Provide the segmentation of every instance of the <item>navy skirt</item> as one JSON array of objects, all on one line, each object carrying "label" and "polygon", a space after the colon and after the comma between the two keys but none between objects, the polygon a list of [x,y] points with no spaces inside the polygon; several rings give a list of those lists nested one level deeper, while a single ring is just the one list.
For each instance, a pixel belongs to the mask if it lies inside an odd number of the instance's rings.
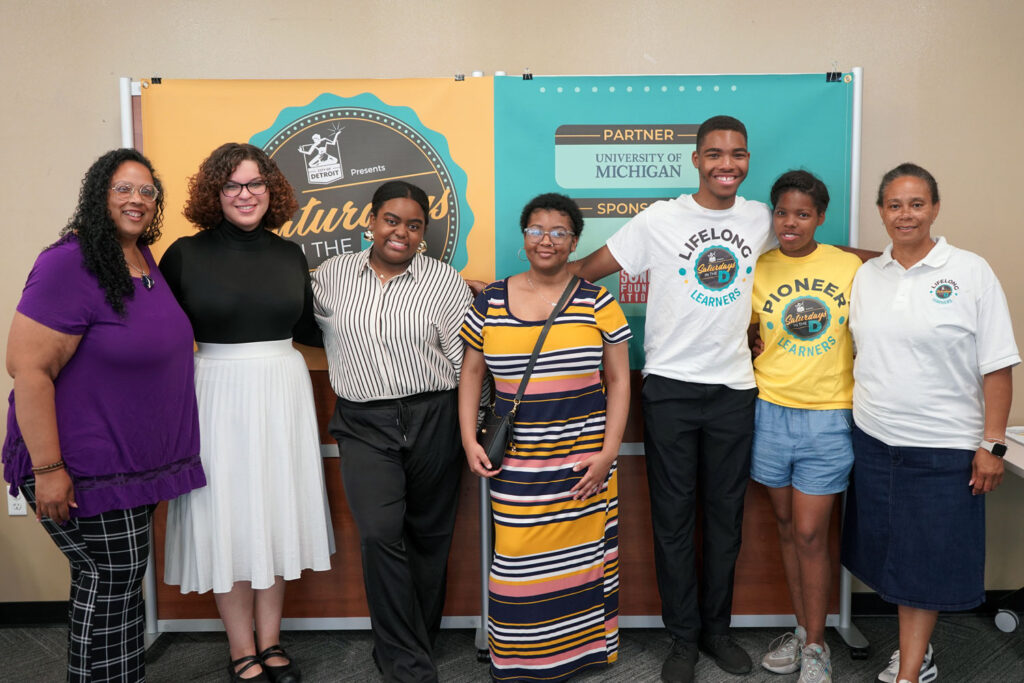
[{"label": "navy skirt", "polygon": [[954,611],[971,609],[984,602],[985,520],[985,495],[972,496],[969,485],[975,451],[966,450],[889,446],[854,427],[852,436],[855,462],[848,492],[842,542],[842,564],[886,601],[921,609]]}]

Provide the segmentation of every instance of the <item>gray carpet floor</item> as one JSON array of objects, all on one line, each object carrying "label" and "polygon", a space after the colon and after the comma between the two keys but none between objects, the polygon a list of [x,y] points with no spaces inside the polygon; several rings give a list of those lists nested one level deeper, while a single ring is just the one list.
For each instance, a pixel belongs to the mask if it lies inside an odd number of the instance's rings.
[{"label": "gray carpet floor", "polygon": [[[959,615],[941,617],[933,639],[941,682],[1023,682],[1024,676],[1024,628],[1008,635],[996,629],[990,617]],[[290,631],[283,635],[283,644],[302,668],[305,683],[335,682],[372,683],[382,680],[370,660],[371,636],[367,631]],[[226,682],[227,646],[223,633],[164,633],[147,653],[147,674],[149,683],[191,681]],[[4,655],[0,669],[0,681],[57,682],[64,680],[66,629],[59,627],[8,628],[0,628],[0,648]],[[664,630],[632,629],[622,630],[619,662],[604,670],[573,678],[573,682],[590,683],[601,681],[656,682],[671,641]],[[886,664],[891,651],[897,646],[895,617],[863,617],[853,620],[871,643],[868,660],[854,660],[837,634],[830,629],[826,638],[832,651],[834,680],[869,683]],[[472,683],[489,681],[487,664],[478,662],[472,630],[453,630],[441,632],[436,657],[442,683]],[[758,668],[746,677],[729,676],[703,656],[698,663],[697,680],[706,683],[732,681],[789,683],[797,680],[797,675],[778,676]],[[756,661],[772,638],[781,632],[777,629],[736,629],[734,634]]]}]

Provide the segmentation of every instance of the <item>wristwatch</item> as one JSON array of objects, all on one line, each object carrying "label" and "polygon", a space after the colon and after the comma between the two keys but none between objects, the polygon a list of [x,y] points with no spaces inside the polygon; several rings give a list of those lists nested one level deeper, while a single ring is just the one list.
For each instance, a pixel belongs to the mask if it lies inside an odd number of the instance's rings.
[{"label": "wristwatch", "polygon": [[1007,451],[1007,446],[1003,443],[987,440],[983,440],[979,446],[989,451],[992,454],[998,457],[1004,457]]}]

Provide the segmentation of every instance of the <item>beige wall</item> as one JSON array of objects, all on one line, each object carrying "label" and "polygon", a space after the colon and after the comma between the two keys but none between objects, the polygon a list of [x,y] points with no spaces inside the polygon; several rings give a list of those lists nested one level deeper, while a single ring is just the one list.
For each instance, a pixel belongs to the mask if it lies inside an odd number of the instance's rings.
[{"label": "beige wall", "polygon": [[[494,3],[471,0],[423,1],[309,0],[303,3],[112,0],[97,1],[1,0],[0,73],[4,103],[0,110],[0,205],[4,209],[0,255],[0,321],[10,320],[28,269],[40,248],[52,240],[71,212],[82,173],[96,156],[119,144],[118,77],[219,78],[282,78],[431,77],[475,70],[557,74],[825,72],[836,60],[841,68],[864,67],[862,246],[879,249],[887,242],[873,205],[873,191],[883,171],[906,159],[918,162],[937,175],[945,198],[936,232],[987,257],[1000,277],[1009,299],[1019,343],[1024,347],[1024,269],[1019,262],[1019,215],[1003,200],[1018,196],[1024,176],[1013,161],[1024,147],[1023,49],[1024,7],[1018,0],[927,0],[841,2],[801,0],[712,2],[594,0]],[[66,599],[67,566],[31,517],[9,518],[0,509],[0,602]],[[989,500],[988,588],[1015,588],[1024,584],[1024,482],[1012,477]],[[1011,423],[1024,423],[1024,391],[1020,373]],[[11,383],[3,377],[0,388],[5,394]]]}]

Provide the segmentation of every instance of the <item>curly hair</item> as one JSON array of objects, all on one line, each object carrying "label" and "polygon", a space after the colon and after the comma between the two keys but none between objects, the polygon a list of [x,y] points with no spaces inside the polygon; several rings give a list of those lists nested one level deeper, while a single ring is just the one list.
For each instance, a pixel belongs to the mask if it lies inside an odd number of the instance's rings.
[{"label": "curly hair", "polygon": [[578,237],[582,233],[584,222],[581,211],[575,201],[565,195],[557,193],[546,193],[537,196],[530,200],[523,209],[520,216],[520,226],[522,231],[526,230],[532,213],[537,210],[550,210],[557,211],[566,215],[572,223],[574,236]]},{"label": "curly hair", "polygon": [[783,194],[790,191],[797,191],[806,195],[812,200],[818,213],[825,213],[830,201],[828,190],[824,183],[819,178],[804,170],[791,170],[781,175],[774,183],[770,193],[771,206],[775,207]]},{"label": "curly hair", "polygon": [[298,207],[293,188],[275,163],[263,150],[250,144],[236,143],[225,143],[213,151],[201,164],[197,173],[190,178],[188,186],[189,197],[183,212],[184,216],[199,229],[213,229],[219,226],[224,219],[220,198],[221,190],[241,161],[250,160],[256,163],[270,193],[268,209],[261,222],[262,227],[269,230],[277,229],[293,216]]},{"label": "curly hair", "polygon": [[144,230],[137,240],[138,245],[152,245],[160,236],[164,205],[163,187],[149,160],[135,149],[123,148],[110,151],[100,157],[90,166],[83,179],[76,208],[68,223],[60,232],[61,238],[48,248],[67,242],[74,236],[78,240],[86,269],[96,277],[105,294],[105,299],[118,314],[124,316],[126,300],[134,297],[135,288],[120,244],[117,239],[117,229],[108,207],[111,179],[121,164],[130,161],[140,163],[148,169],[158,192],[153,220]]}]

